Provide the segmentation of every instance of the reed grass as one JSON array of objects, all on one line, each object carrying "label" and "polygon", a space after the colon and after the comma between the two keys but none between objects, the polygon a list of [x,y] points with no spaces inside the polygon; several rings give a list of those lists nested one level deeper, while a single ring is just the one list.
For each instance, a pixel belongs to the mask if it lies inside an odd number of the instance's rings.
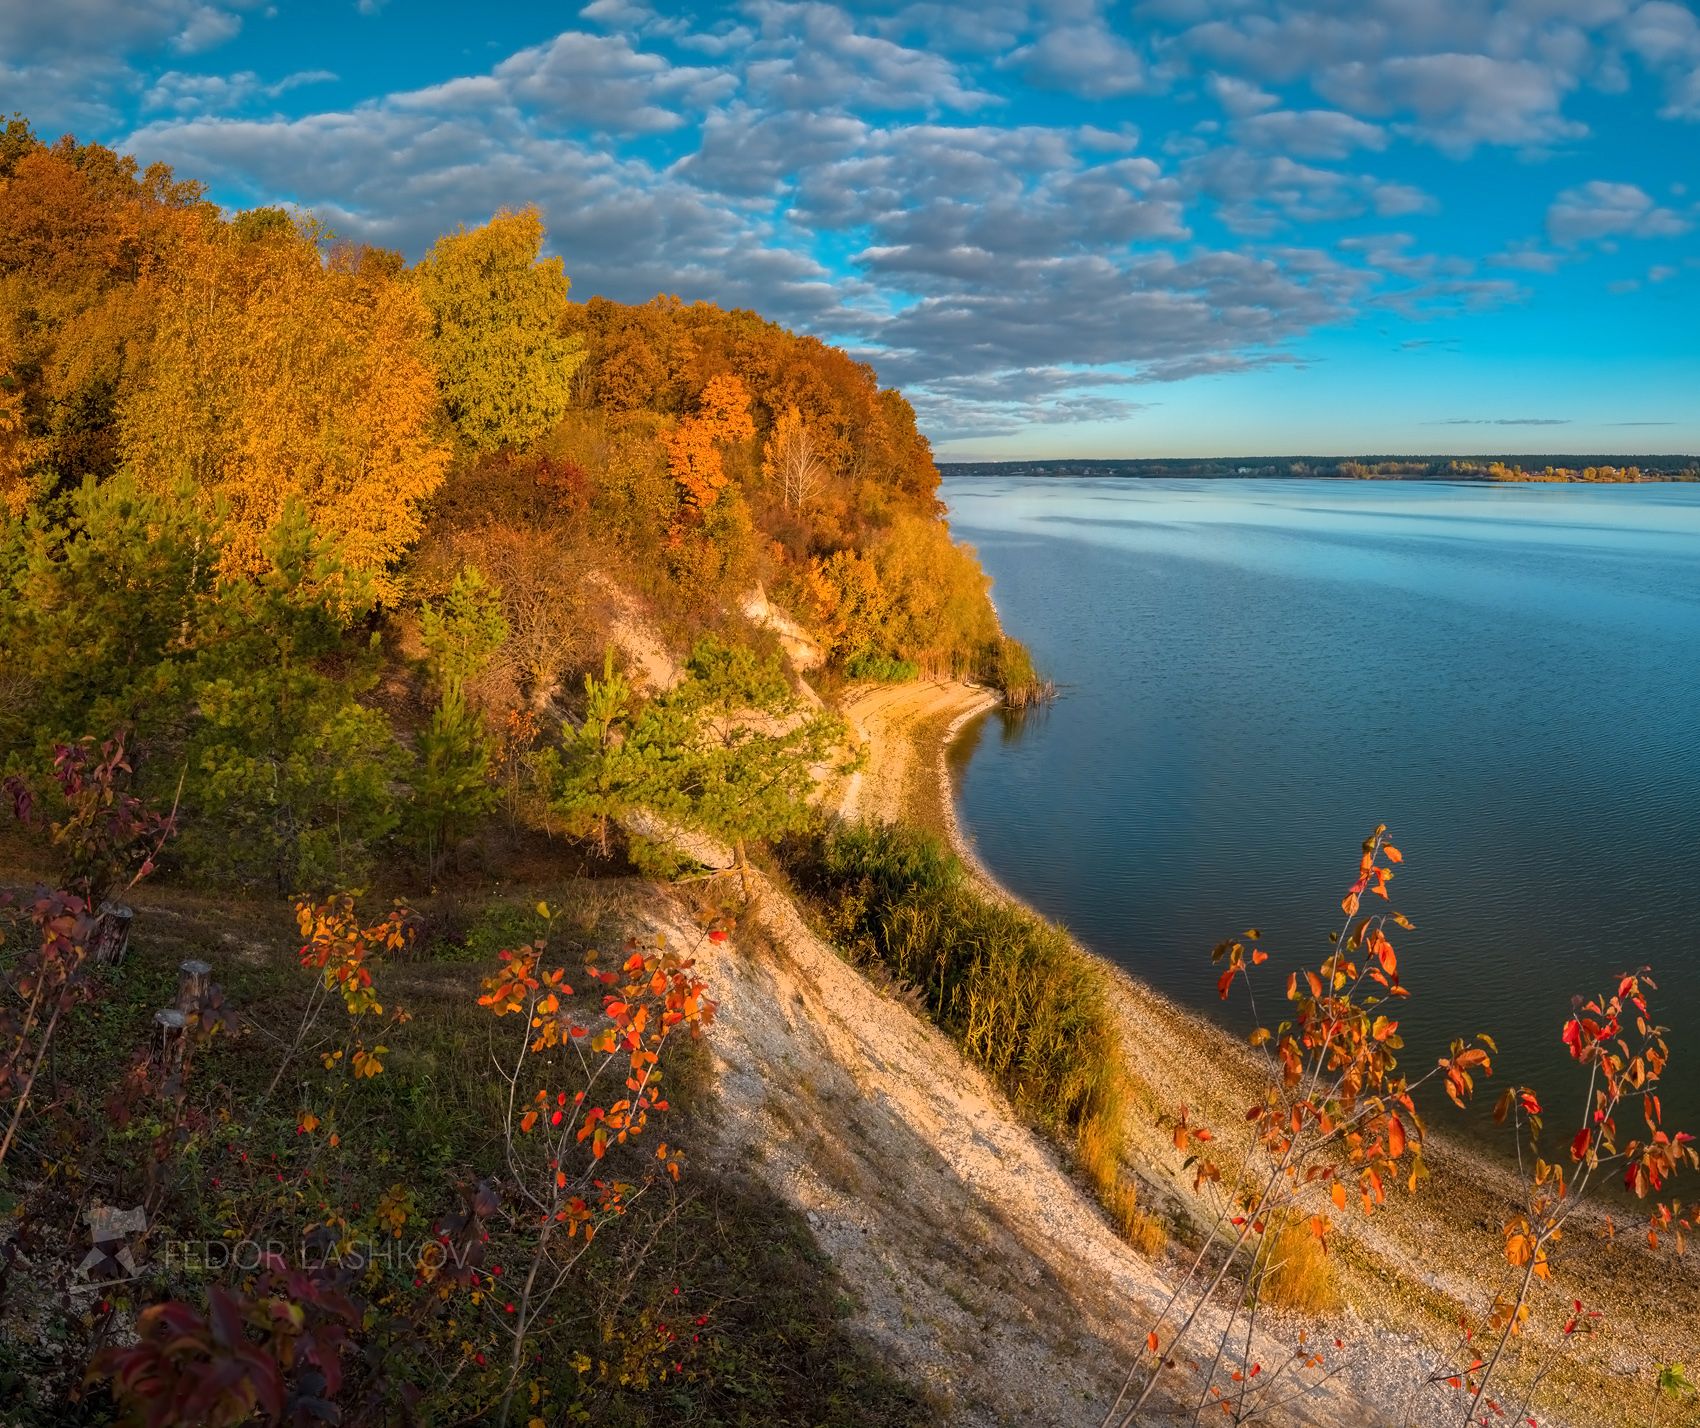
[{"label": "reed grass", "polygon": [[1160,1243],[1161,1225],[1141,1212],[1121,1166],[1132,1089],[1103,969],[1062,932],[1029,912],[986,898],[968,878],[961,862],[933,836],[893,824],[840,824],[811,839],[791,844],[786,858],[797,884],[820,907],[830,934],[850,957],[915,990],[930,1017],[1004,1090],[1019,1111],[1065,1144],[1078,1171],[1134,1243]]},{"label": "reed grass", "polygon": [[1026,647],[1018,640],[1000,633],[988,648],[979,673],[984,680],[1001,692],[1006,706],[1013,709],[1023,709],[1050,702],[1055,697],[1056,688],[1053,682],[1039,674]]},{"label": "reed grass", "polygon": [[1315,1316],[1338,1311],[1342,1302],[1331,1259],[1304,1217],[1292,1216],[1263,1241],[1257,1271],[1261,1277],[1259,1296],[1261,1302],[1279,1308]]}]

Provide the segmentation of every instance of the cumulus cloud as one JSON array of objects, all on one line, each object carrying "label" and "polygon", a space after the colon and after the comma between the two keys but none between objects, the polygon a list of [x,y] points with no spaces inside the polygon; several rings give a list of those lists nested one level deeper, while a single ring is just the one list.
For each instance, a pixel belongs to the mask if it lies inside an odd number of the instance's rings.
[{"label": "cumulus cloud", "polygon": [[273,82],[264,82],[254,71],[240,71],[227,74],[192,73],[172,70],[158,76],[143,95],[141,101],[144,108],[150,111],[162,110],[184,115],[203,113],[226,113],[244,108],[258,100],[274,100],[302,86],[334,81],[338,76],[327,70],[298,71]]},{"label": "cumulus cloud", "polygon": [[1285,226],[1341,221],[1371,212],[1387,217],[1423,211],[1432,205],[1428,197],[1410,186],[1386,184],[1371,175],[1304,163],[1284,155],[1226,146],[1209,149],[1180,165],[1179,173],[1188,191],[1212,199],[1223,221],[1237,232],[1256,235],[1272,234]]},{"label": "cumulus cloud", "polygon": [[172,39],[172,47],[181,54],[194,54],[211,49],[234,37],[240,30],[242,22],[240,14],[211,5],[201,5],[190,14],[182,28]]},{"label": "cumulus cloud", "polygon": [[1676,236],[1689,230],[1690,223],[1669,209],[1658,206],[1650,196],[1634,184],[1595,180],[1560,193],[1548,210],[1545,223],[1548,234],[1556,243],[1570,245],[1622,236],[1649,238]]},{"label": "cumulus cloud", "polygon": [[198,0],[57,0],[53,3],[0,5],[0,53],[39,60],[78,54],[124,55],[153,46],[168,45],[181,50],[197,49],[234,35],[241,27],[243,11],[255,8],[256,0],[230,0],[216,5]]},{"label": "cumulus cloud", "polygon": [[1213,74],[1206,77],[1206,88],[1229,115],[1240,117],[1279,107],[1279,98],[1250,82],[1229,75]]},{"label": "cumulus cloud", "polygon": [[1566,100],[1585,83],[1605,84],[1613,55],[1626,45],[1663,62],[1683,44],[1682,19],[1663,13],[1664,0],[1636,8],[1631,0],[1238,0],[1230,7],[1179,0],[1147,1],[1141,15],[1179,27],[1165,48],[1177,61],[1212,71],[1230,71],[1239,85],[1307,85],[1330,104],[1362,118],[1387,121],[1403,134],[1460,155],[1486,144],[1539,150],[1576,141],[1587,133],[1585,124],[1564,112]]},{"label": "cumulus cloud", "polygon": [[1395,57],[1372,62],[1354,61],[1336,66],[1317,76],[1316,88],[1328,98],[1360,114],[1390,117],[1407,114],[1404,125],[1411,132],[1453,152],[1466,153],[1484,143],[1521,146],[1543,146],[1583,136],[1587,126],[1562,114],[1562,99],[1575,82],[1561,70],[1528,59],[1506,59],[1480,54],[1449,53]]},{"label": "cumulus cloud", "polygon": [[1668,0],[1652,0],[1635,8],[1622,24],[1620,34],[1624,47],[1639,57],[1653,72],[1663,76],[1667,101],[1661,114],[1670,119],[1700,120],[1700,20],[1692,10]]},{"label": "cumulus cloud", "polygon": [[1314,159],[1346,159],[1359,149],[1381,150],[1386,147],[1389,138],[1383,128],[1341,112],[1325,110],[1276,110],[1243,117],[1232,125],[1231,132],[1235,139],[1251,147]]},{"label": "cumulus cloud", "polygon": [[1078,21],[1047,26],[1035,41],[1016,50],[1007,61],[1030,82],[1095,101],[1137,93],[1152,85],[1144,59],[1128,42],[1110,30],[1100,17],[1094,16]]},{"label": "cumulus cloud", "polygon": [[1133,385],[1133,378],[1078,368],[1012,368],[991,374],[936,378],[914,392],[918,413],[939,440],[994,437],[1014,434],[1030,426],[1070,424],[1085,421],[1124,421],[1150,405],[1118,393],[1115,388]]},{"label": "cumulus cloud", "polygon": [[0,3],[0,92],[5,93],[5,109],[27,112],[47,133],[82,127],[106,128],[117,122],[120,102],[145,87],[128,58],[138,51],[157,50],[179,56],[211,50],[241,30],[243,12],[253,9],[258,0],[229,0],[218,5],[192,0],[58,0],[54,3]]},{"label": "cumulus cloud", "polygon": [[973,84],[960,67],[942,55],[904,45],[861,28],[847,11],[821,0],[750,0],[745,11],[759,28],[744,65],[744,82],[751,97],[766,105],[803,112],[853,103],[859,109],[899,111],[971,111],[994,102],[994,96]]},{"label": "cumulus cloud", "polygon": [[672,64],[657,54],[637,50],[626,38],[569,31],[542,45],[523,50],[498,64],[490,78],[503,99],[525,104],[541,117],[555,124],[595,131],[626,133],[664,132],[684,126],[690,114],[700,114],[738,88],[736,77],[720,69]]}]

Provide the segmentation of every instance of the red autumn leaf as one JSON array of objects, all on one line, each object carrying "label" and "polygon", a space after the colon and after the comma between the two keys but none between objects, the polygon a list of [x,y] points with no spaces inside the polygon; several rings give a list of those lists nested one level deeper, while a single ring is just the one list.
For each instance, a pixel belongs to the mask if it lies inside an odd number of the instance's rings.
[{"label": "red autumn leaf", "polygon": [[1562,1039],[1574,1059],[1581,1059],[1583,1044],[1583,1037],[1581,1023],[1573,1017],[1565,1026],[1562,1035]]}]

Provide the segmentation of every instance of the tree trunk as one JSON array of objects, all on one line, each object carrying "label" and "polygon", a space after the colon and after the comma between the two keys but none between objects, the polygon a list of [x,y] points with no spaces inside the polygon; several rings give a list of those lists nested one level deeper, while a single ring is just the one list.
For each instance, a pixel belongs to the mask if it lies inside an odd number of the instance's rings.
[{"label": "tree trunk", "polygon": [[166,1008],[156,1012],[154,1020],[156,1025],[160,1027],[160,1066],[167,1068],[174,1067],[180,1062],[183,1054],[187,1021],[185,1013],[175,1008]]},{"label": "tree trunk", "polygon": [[738,837],[735,842],[736,865],[739,872],[743,892],[746,902],[753,900],[753,893],[749,863],[744,840]]}]

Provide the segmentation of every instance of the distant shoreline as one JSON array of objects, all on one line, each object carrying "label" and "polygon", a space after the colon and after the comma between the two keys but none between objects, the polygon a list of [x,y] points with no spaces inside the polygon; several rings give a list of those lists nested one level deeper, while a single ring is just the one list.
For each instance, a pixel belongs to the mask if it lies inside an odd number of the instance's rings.
[{"label": "distant shoreline", "polygon": [[1700,483],[1700,457],[1689,455],[1551,455],[1508,454],[1434,457],[1412,456],[1292,456],[1245,458],[1131,459],[1083,459],[937,462],[942,477],[978,477],[1155,479],[1400,481],[1439,484],[1577,484],[1604,485]]}]

